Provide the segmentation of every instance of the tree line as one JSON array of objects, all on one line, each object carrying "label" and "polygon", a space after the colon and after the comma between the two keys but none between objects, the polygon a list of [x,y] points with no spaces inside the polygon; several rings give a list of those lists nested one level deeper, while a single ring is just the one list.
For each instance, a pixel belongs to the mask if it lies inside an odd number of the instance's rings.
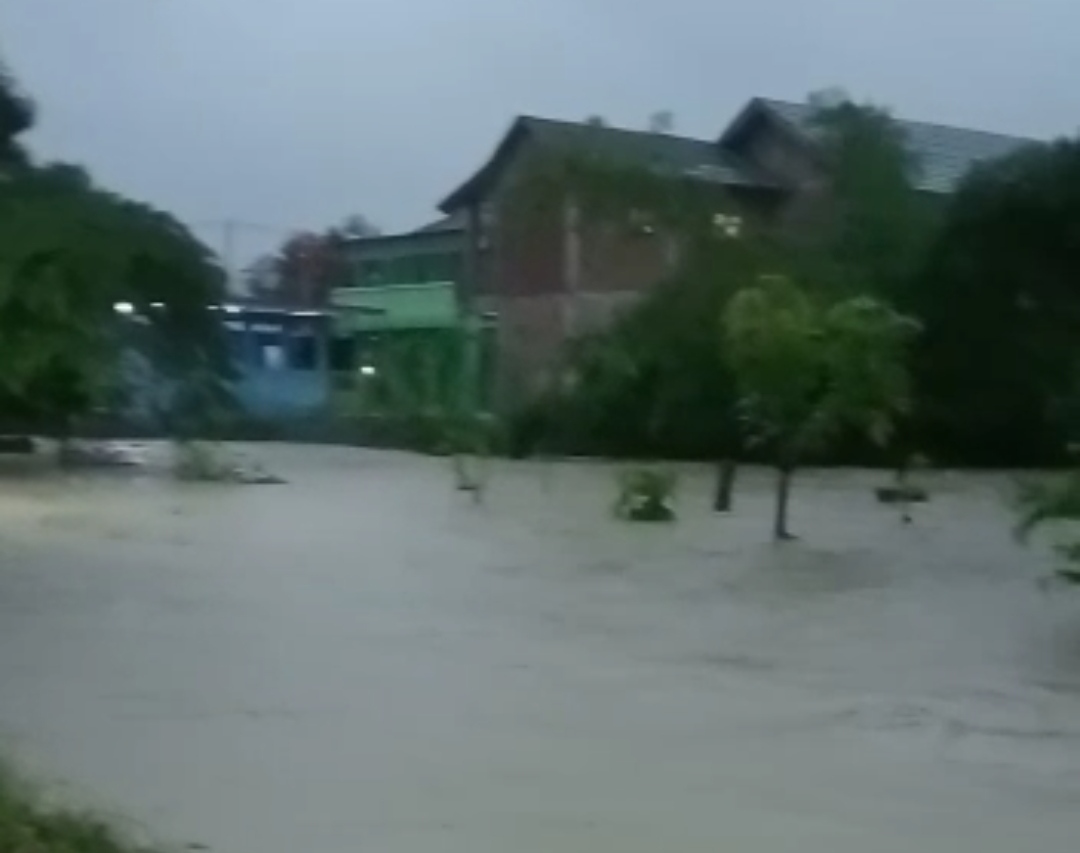
[{"label": "tree line", "polygon": [[140,349],[163,381],[187,387],[207,379],[225,377],[229,370],[219,321],[212,310],[225,296],[225,277],[215,255],[172,215],[99,186],[81,165],[39,161],[23,140],[35,121],[35,106],[8,72],[0,67],[0,410],[0,420],[23,428],[67,430],[77,418],[119,400],[124,391],[123,361],[132,344],[132,330],[123,321],[124,314],[141,317]]}]

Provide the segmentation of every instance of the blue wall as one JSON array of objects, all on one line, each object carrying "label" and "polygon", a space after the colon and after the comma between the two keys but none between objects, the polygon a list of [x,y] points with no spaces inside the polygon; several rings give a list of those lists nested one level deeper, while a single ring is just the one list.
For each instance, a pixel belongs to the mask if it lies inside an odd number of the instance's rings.
[{"label": "blue wall", "polygon": [[[306,417],[319,413],[329,402],[331,387],[328,340],[330,326],[328,316],[317,312],[230,306],[221,312],[236,378],[233,389],[237,401],[244,413],[260,420],[281,421]],[[134,335],[123,358],[121,369],[129,393],[122,409],[123,417],[156,426],[162,413],[170,410],[175,388],[172,382],[159,374],[143,354],[138,335]],[[135,316],[132,329],[146,328]]]},{"label": "blue wall", "polygon": [[228,316],[226,322],[233,361],[239,377],[234,387],[238,401],[247,414],[263,419],[287,419],[312,415],[323,409],[329,401],[331,383],[328,359],[328,317],[311,313],[246,309]]}]

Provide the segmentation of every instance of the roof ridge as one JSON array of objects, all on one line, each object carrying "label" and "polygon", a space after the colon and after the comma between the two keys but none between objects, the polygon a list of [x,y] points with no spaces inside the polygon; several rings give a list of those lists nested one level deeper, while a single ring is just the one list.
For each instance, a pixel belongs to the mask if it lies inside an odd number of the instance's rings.
[{"label": "roof ridge", "polygon": [[701,137],[687,136],[680,134],[619,126],[606,123],[602,124],[591,124],[586,120],[574,120],[553,118],[529,114],[521,114],[518,118],[526,122],[531,121],[573,127],[643,136],[652,136],[680,141],[709,144],[715,144],[714,140]]},{"label": "roof ridge", "polygon": [[[891,119],[900,125],[914,125],[928,128],[976,134],[1010,140],[1018,140],[1034,142],[1041,142],[1046,141],[1030,136],[976,128],[961,125],[907,118],[892,113],[890,107],[882,107],[889,111]],[[757,99],[767,105],[773,104],[804,109],[813,109],[810,103],[762,96]],[[855,106],[863,106],[857,102]]]}]

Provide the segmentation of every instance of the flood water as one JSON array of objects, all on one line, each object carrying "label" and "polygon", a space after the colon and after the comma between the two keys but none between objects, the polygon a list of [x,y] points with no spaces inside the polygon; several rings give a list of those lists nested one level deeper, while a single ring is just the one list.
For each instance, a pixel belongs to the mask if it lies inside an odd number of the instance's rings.
[{"label": "flood water", "polygon": [[1080,593],[1039,587],[1051,561],[1044,549],[1024,550],[1010,538],[1009,477],[939,474],[927,479],[935,495],[909,528],[870,495],[884,475],[867,472],[808,473],[795,481],[792,525],[802,540],[777,547],[768,542],[771,483],[765,471],[743,473],[732,518],[709,513],[710,472],[688,468],[681,482],[679,524],[628,526],[612,521],[613,469],[596,464],[499,463],[483,507],[453,491],[447,462],[406,455],[330,448],[263,447],[257,455],[289,485],[250,487],[179,485],[144,476],[0,479],[0,733],[8,750],[74,800],[113,812],[169,841],[230,853],[649,851],[1040,853],[1076,849],[1080,833]]}]

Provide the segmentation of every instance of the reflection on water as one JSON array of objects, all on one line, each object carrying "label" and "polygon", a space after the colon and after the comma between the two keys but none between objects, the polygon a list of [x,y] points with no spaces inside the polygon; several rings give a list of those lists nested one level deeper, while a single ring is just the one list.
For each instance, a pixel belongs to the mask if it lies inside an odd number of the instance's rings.
[{"label": "reflection on water", "polygon": [[1048,567],[1046,555],[1021,549],[1010,539],[1004,477],[937,475],[912,528],[871,499],[879,475],[856,472],[807,474],[796,481],[793,524],[804,540],[777,548],[767,542],[771,477],[755,470],[742,475],[733,517],[710,514],[708,471],[686,469],[678,525],[629,527],[610,520],[613,472],[600,464],[501,464],[482,508],[454,492],[444,460],[330,448],[265,447],[256,453],[290,485],[264,488],[176,485],[145,476],[7,477],[0,486],[0,730],[21,756],[51,777],[71,780],[79,794],[171,836],[238,853],[313,851],[717,851],[1065,850],[1075,846],[1080,795],[1080,596],[1041,591],[1035,581]]}]

